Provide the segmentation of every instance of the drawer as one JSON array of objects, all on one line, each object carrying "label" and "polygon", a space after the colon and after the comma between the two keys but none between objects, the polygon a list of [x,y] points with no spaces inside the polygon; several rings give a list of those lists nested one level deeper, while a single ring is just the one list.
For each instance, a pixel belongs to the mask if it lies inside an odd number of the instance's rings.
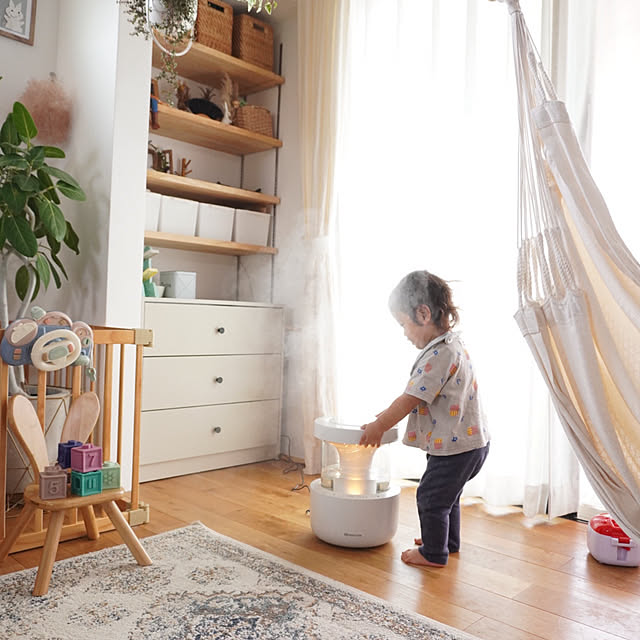
[{"label": "drawer", "polygon": [[154,330],[154,347],[145,349],[145,356],[182,355],[248,354],[257,353],[281,353],[283,338],[283,312],[282,308],[260,307],[241,307],[217,305],[169,304],[145,303],[145,327]]},{"label": "drawer", "polygon": [[144,358],[142,398],[142,411],[148,410],[273,399],[280,398],[282,379],[282,357],[278,355],[242,355],[238,356],[200,356]]},{"label": "drawer", "polygon": [[145,412],[142,413],[140,463],[144,465],[156,463],[279,444],[279,400]]}]

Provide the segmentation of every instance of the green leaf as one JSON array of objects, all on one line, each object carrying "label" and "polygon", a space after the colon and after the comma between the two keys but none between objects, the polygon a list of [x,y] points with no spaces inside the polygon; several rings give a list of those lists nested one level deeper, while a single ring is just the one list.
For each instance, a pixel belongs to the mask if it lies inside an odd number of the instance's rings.
[{"label": "green leaf", "polygon": [[5,121],[0,129],[0,143],[4,143],[12,145],[20,145],[20,140],[15,125],[13,121],[13,115],[9,113]]},{"label": "green leaf", "polygon": [[[52,262],[53,256],[52,259],[47,258],[51,272],[51,276],[52,275],[56,285],[56,288],[60,288],[62,284],[62,281],[59,275]],[[66,278],[66,273],[65,276]]]},{"label": "green leaf", "polygon": [[64,182],[65,182],[78,188],[80,188],[79,183],[70,175],[64,171],[56,167],[53,167],[46,164],[42,166],[42,170]]},{"label": "green leaf", "polygon": [[50,146],[44,146],[45,153],[45,157],[52,158],[66,158],[65,152],[61,149],[56,147]]},{"label": "green leaf", "polygon": [[66,222],[63,214],[59,207],[53,202],[45,198],[41,197],[36,199],[36,206],[41,219],[44,226],[47,230],[55,239],[59,241],[63,240],[67,231],[66,226]]},{"label": "green leaf", "polygon": [[27,194],[19,189],[11,183],[5,183],[0,189],[0,202],[5,203],[11,213],[15,215],[21,214],[25,208],[27,200]]},{"label": "green leaf", "polygon": [[56,254],[58,254],[59,253],[61,246],[60,242],[58,241],[52,236],[48,234],[47,237],[47,241],[53,258]]},{"label": "green leaf", "polygon": [[[65,279],[69,279],[66,271],[63,265],[57,255],[56,256],[57,252],[56,253],[52,253],[51,258],[52,261],[56,264],[63,274],[65,278]],[[55,274],[55,270],[54,269],[54,274]],[[54,276],[55,279],[55,275]]]},{"label": "green leaf", "polygon": [[20,300],[24,300],[27,293],[31,277],[35,278],[35,285],[33,294],[31,300],[35,299],[39,291],[40,285],[40,277],[37,271],[31,266],[22,265],[17,271],[15,277],[15,288]]},{"label": "green leaf", "polygon": [[37,272],[38,271],[34,271],[35,279],[35,285],[33,294],[31,299],[32,303],[36,298],[38,294],[40,287],[40,278]]},{"label": "green leaf", "polygon": [[26,107],[19,102],[15,102],[13,106],[13,121],[19,136],[26,141],[30,141],[31,139],[36,137],[38,132],[34,122]]},{"label": "green leaf", "polygon": [[70,222],[66,221],[67,226],[67,230],[66,234],[64,238],[64,244],[72,250],[78,255],[79,253],[79,239],[77,235]]},{"label": "green leaf", "polygon": [[1,217],[0,218],[0,249],[2,249],[3,248],[6,241],[6,236],[4,230],[4,216],[3,216]]},{"label": "green leaf", "polygon": [[86,195],[82,189],[78,186],[74,186],[63,181],[58,181],[56,185],[59,191],[64,195],[69,198],[73,200],[80,201],[86,201]]},{"label": "green leaf", "polygon": [[28,289],[29,281],[29,272],[26,266],[22,265],[17,271],[15,277],[15,286],[16,292],[20,300],[24,300]]},{"label": "green leaf", "polygon": [[32,175],[19,174],[14,177],[14,181],[22,191],[29,193],[34,193],[40,191],[40,182],[36,177]]},{"label": "green leaf", "polygon": [[33,170],[37,169],[44,164],[45,156],[45,148],[42,146],[36,146],[29,150],[28,154],[27,154]]},{"label": "green leaf", "polygon": [[38,248],[37,240],[28,222],[25,218],[21,217],[7,216],[4,221],[4,231],[9,242],[21,255],[28,257],[33,257],[37,254]]},{"label": "green leaf", "polygon": [[16,154],[9,154],[0,156],[0,167],[4,167],[8,166],[18,170],[29,170],[30,168],[29,162],[21,156]]},{"label": "green leaf", "polygon": [[49,175],[41,169],[37,171],[38,178],[42,187],[46,190],[44,195],[50,200],[57,204],[60,204],[60,199],[55,189],[52,181]]},{"label": "green leaf", "polygon": [[47,289],[51,278],[51,273],[48,261],[46,259],[41,253],[36,256],[36,261],[35,268],[39,275],[41,281],[44,285],[44,288]]}]

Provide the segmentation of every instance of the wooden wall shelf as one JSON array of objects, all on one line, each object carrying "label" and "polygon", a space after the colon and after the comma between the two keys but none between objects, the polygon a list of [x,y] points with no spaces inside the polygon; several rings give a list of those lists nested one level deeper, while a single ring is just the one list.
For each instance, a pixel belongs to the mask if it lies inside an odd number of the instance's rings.
[{"label": "wooden wall shelf", "polygon": [[[284,78],[272,72],[201,44],[194,42],[190,51],[183,56],[176,57],[178,75],[188,78],[196,82],[214,88],[218,86],[225,72],[238,82],[240,95],[247,95],[275,87],[284,83]],[[155,45],[153,49],[152,65],[160,69],[163,65],[160,52]]]},{"label": "wooden wall shelf", "polygon": [[159,128],[149,130],[151,134],[155,134],[235,155],[242,155],[265,151],[281,147],[283,143],[279,140],[231,125],[223,124],[206,116],[197,115],[170,107],[160,102],[158,106],[158,120]]},{"label": "wooden wall shelf", "polygon": [[202,238],[161,232],[145,231],[144,238],[145,244],[151,245],[157,247],[237,256],[256,254],[269,254],[274,255],[278,252],[276,248],[263,246],[213,240]]},{"label": "wooden wall shelf", "polygon": [[152,169],[147,169],[147,188],[154,192],[162,194],[190,199],[202,202],[266,212],[273,206],[280,203],[280,197],[209,182],[197,179],[159,172]]}]

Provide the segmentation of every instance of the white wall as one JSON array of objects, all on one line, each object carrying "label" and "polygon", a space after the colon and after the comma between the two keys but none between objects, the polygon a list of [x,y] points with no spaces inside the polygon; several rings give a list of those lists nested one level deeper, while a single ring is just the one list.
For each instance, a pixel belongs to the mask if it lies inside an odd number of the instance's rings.
[{"label": "white wall", "polygon": [[[59,0],[51,0],[47,2],[41,2],[36,13],[34,44],[30,45],[7,38],[0,37],[0,97],[0,126],[12,108],[14,102],[19,100],[30,80],[47,80],[51,71],[57,73],[56,60],[58,44],[58,26]],[[9,284],[9,318],[13,318],[17,312],[20,303],[13,291],[13,285]],[[62,251],[62,260],[66,267],[71,265],[73,253]],[[64,169],[64,161],[59,161],[58,165]],[[59,145],[67,151],[69,145]],[[13,273],[9,282],[13,283]],[[13,265],[13,272],[17,266]],[[38,303],[43,304],[39,298]]]},{"label": "white wall", "polygon": [[142,265],[146,171],[148,115],[149,103],[149,72],[151,61],[151,41],[129,35],[132,29],[122,4],[117,20],[118,27],[114,39],[117,44],[117,51],[114,56],[116,79],[114,96],[109,106],[113,114],[113,135],[112,146],[109,150],[109,215],[103,238],[107,241],[106,295],[105,323],[109,326],[141,327]]},{"label": "white wall", "polygon": [[113,107],[115,96],[115,62],[118,27],[118,7],[110,2],[84,2],[80,0],[59,0],[59,34],[56,61],[56,74],[73,99],[73,117],[71,138],[65,150],[67,154],[65,169],[77,179],[87,194],[86,203],[64,201],[64,213],[73,225],[80,239],[79,243],[80,253],[77,257],[69,251],[64,255],[70,282],[60,290],[50,289],[40,302],[43,306],[67,311],[72,318],[103,325],[106,321],[106,304],[108,232],[114,117]]},{"label": "white wall", "polygon": [[0,76],[4,76],[0,83],[0,117],[3,122],[14,101],[19,99],[30,79],[46,79],[50,71],[55,71],[55,61],[58,42],[58,10],[59,0],[46,0],[37,7],[34,42],[32,46],[4,37],[0,37]]},{"label": "white wall", "polygon": [[[282,88],[280,120],[280,137],[284,144],[279,154],[278,193],[282,201],[276,212],[275,245],[279,248],[274,263],[274,283],[273,302],[285,305],[285,383],[283,405],[283,451],[299,458],[304,456],[302,438],[303,432],[301,394],[302,367],[315,365],[302,363],[301,352],[300,331],[305,301],[304,264],[304,216],[302,207],[300,147],[298,119],[298,74],[297,19],[294,7],[290,7],[283,21],[274,23],[274,34],[276,41],[283,42],[282,74],[286,80]],[[275,12],[276,17],[280,9],[280,5]]]}]

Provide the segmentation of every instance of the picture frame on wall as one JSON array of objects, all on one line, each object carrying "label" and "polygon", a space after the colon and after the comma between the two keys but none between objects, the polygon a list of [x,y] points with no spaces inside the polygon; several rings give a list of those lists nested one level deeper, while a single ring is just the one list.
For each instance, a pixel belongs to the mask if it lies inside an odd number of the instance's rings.
[{"label": "picture frame on wall", "polygon": [[0,0],[0,35],[33,46],[34,40],[36,6],[37,0]]}]

